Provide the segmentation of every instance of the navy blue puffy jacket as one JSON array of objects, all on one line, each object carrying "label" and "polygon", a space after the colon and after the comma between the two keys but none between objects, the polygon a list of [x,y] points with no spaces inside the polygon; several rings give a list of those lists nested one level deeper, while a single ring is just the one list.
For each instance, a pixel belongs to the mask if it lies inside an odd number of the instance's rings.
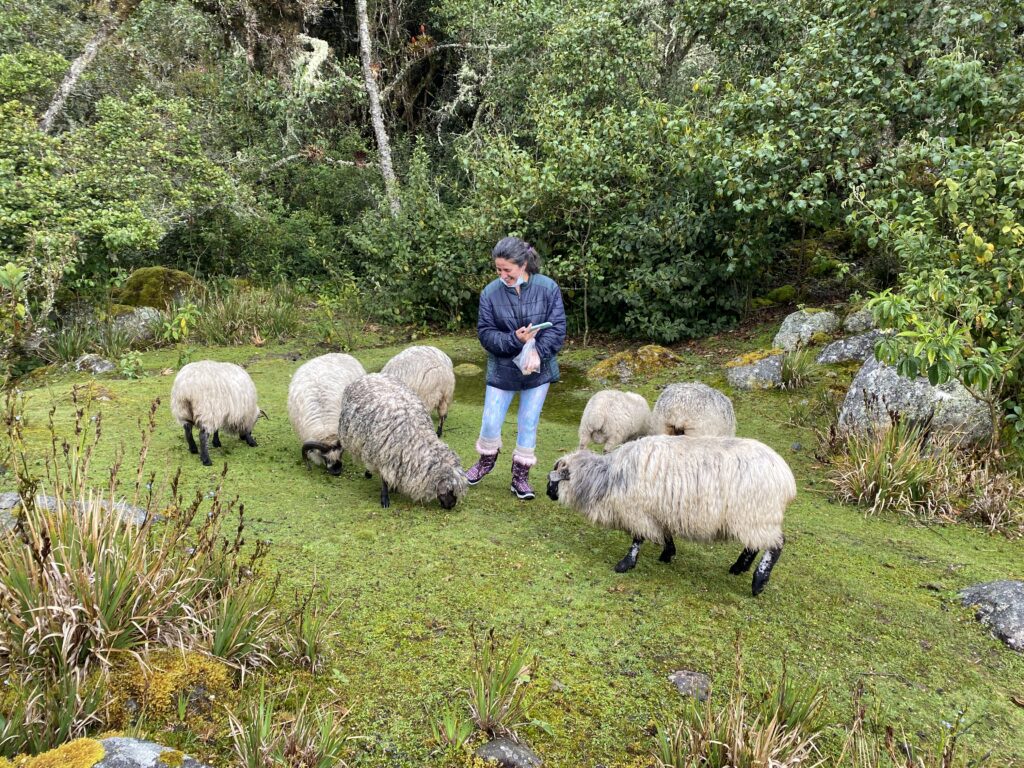
[{"label": "navy blue puffy jacket", "polygon": [[[559,379],[559,371],[556,355],[563,345],[566,333],[566,318],[560,289],[552,279],[542,274],[534,274],[521,286],[519,295],[499,279],[494,280],[481,291],[478,321],[478,338],[488,354],[486,384],[504,390],[517,391],[536,387]],[[541,368],[537,373],[523,375],[513,359],[525,346],[514,335],[518,327],[552,321],[553,327],[539,331],[535,337],[537,350],[541,359]]]}]

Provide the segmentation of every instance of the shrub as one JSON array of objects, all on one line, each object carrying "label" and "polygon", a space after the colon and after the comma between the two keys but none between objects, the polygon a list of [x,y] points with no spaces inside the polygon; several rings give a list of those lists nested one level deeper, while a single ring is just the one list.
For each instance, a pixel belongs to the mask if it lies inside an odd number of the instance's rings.
[{"label": "shrub", "polygon": [[503,651],[492,628],[484,639],[474,638],[474,651],[470,666],[467,691],[471,717],[477,728],[491,736],[506,734],[514,734],[516,729],[531,722],[526,701],[526,685],[529,681],[531,669],[536,663],[536,657],[533,651],[522,645],[518,639],[513,639]]},{"label": "shrub", "polygon": [[48,338],[41,349],[41,354],[48,362],[58,364],[72,364],[79,358],[91,350],[97,344],[97,337],[92,326],[82,323],[73,323],[61,327]]},{"label": "shrub", "polygon": [[205,297],[197,300],[192,332],[195,338],[209,344],[225,345],[254,343],[260,344],[268,340],[280,340],[293,334],[300,328],[301,320],[295,293],[283,284],[272,289],[254,288],[229,288],[225,290],[212,291]]},{"label": "shrub", "polygon": [[818,378],[819,374],[814,351],[804,349],[787,353],[782,359],[781,375],[782,387],[786,389],[794,389],[803,388],[810,385]]}]

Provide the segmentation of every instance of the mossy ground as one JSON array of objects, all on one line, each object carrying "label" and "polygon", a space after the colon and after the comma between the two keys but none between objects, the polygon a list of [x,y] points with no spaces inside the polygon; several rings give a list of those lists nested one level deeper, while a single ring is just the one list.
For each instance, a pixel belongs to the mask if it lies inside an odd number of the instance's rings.
[{"label": "mossy ground", "polygon": [[[144,354],[145,378],[102,381],[113,399],[91,406],[104,411],[104,441],[92,468],[99,479],[119,440],[131,457],[151,399],[164,398],[149,463],[167,477],[180,465],[185,486],[213,489],[224,460],[229,466],[226,491],[243,499],[251,535],[271,541],[269,566],[283,576],[283,595],[308,585],[315,574],[339,607],[333,660],[319,676],[283,674],[294,685],[314,687],[317,700],[336,694],[350,711],[346,726],[354,736],[351,766],[464,765],[465,755],[434,755],[428,742],[430,712],[450,700],[462,684],[474,633],[494,626],[500,636],[520,635],[540,653],[541,663],[533,679],[534,716],[551,724],[551,735],[529,727],[521,733],[551,766],[649,766],[654,722],[671,722],[685,705],[666,677],[680,667],[708,672],[722,693],[732,676],[737,636],[748,676],[775,679],[784,665],[821,680],[829,694],[831,722],[849,723],[852,691],[863,684],[869,704],[916,742],[965,709],[974,724],[967,738],[973,748],[993,752],[997,765],[1024,765],[1024,712],[1010,697],[1024,695],[1024,659],[990,636],[956,598],[957,589],[977,581],[1024,577],[1022,545],[971,528],[918,526],[897,518],[865,518],[859,509],[830,503],[823,470],[813,460],[811,430],[788,425],[790,407],[807,392],[732,392],[740,435],[761,439],[791,461],[801,491],[786,520],[786,549],[765,593],[752,599],[749,578],[727,574],[740,545],[679,543],[676,562],[663,566],[649,545],[632,573],[617,575],[611,568],[629,547],[627,534],[597,529],[543,495],[543,476],[559,455],[575,448],[578,417],[596,387],[579,376],[607,349],[568,347],[563,359],[566,380],[552,388],[540,427],[535,502],[519,502],[509,493],[510,450],[503,451],[496,470],[452,511],[414,504],[393,492],[391,509],[380,509],[378,480],[364,480],[362,467],[348,461],[338,479],[302,466],[285,408],[288,379],[298,366],[285,353],[320,354],[298,343],[260,348],[210,348],[193,355],[246,363],[271,420],[257,423],[255,450],[229,437],[206,469],[190,454],[166,404],[173,376],[158,373],[176,362],[177,352],[166,350]],[[677,348],[684,362],[630,387],[654,401],[661,383],[697,379],[723,387],[721,363],[745,351],[768,346],[773,329],[746,338],[722,337]],[[49,408],[56,406],[55,423],[71,430],[71,386],[89,379],[78,374],[47,377],[27,391],[28,436],[42,456]],[[483,378],[462,376],[444,436],[469,466],[482,408]],[[482,363],[483,355],[472,335],[430,339],[458,362]],[[353,351],[368,370],[376,370],[403,345]],[[515,437],[512,411],[503,436],[509,448]],[[838,729],[825,740],[834,749]]]}]

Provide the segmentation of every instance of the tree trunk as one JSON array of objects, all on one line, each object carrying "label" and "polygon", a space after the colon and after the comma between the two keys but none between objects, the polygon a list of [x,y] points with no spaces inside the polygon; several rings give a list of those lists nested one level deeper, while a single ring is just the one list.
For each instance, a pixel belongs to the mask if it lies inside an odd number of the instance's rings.
[{"label": "tree trunk", "polygon": [[40,122],[40,128],[45,133],[50,133],[56,120],[64,109],[67,100],[83,73],[92,62],[102,47],[123,22],[124,18],[118,15],[114,15],[105,20],[86,46],[84,51],[72,64]]},{"label": "tree trunk", "polygon": [[400,211],[400,204],[397,192],[397,181],[392,164],[389,137],[384,124],[379,91],[373,69],[372,45],[370,34],[366,0],[356,0],[356,8],[360,46],[360,55],[365,87],[369,102],[371,120],[378,146],[379,162],[392,215],[396,216]]}]

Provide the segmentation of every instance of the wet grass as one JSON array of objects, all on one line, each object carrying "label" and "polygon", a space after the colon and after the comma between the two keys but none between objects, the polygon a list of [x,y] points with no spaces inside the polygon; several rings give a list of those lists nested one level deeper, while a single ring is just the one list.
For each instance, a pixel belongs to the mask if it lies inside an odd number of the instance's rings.
[{"label": "wet grass", "polygon": [[[510,450],[501,454],[496,471],[452,511],[414,504],[394,493],[390,510],[378,507],[379,484],[347,460],[341,478],[304,468],[284,409],[289,378],[301,361],[320,352],[295,345],[210,348],[193,355],[247,364],[270,420],[257,422],[255,450],[232,438],[210,453],[215,465],[206,469],[189,453],[166,405],[173,374],[159,372],[176,364],[177,352],[166,350],[143,354],[144,379],[102,379],[103,399],[90,406],[103,412],[105,438],[93,465],[98,479],[120,442],[129,457],[138,444],[138,424],[153,397],[162,397],[161,426],[150,450],[150,465],[170,473],[181,464],[185,486],[212,488],[225,460],[229,468],[226,489],[244,500],[251,536],[271,541],[269,563],[282,577],[282,595],[308,585],[315,573],[338,607],[333,662],[320,674],[293,677],[320,699],[337,694],[350,710],[351,766],[464,765],[465,757],[432,754],[429,719],[463,683],[474,633],[493,626],[502,637],[518,635],[539,652],[540,666],[533,678],[534,716],[550,724],[551,734],[527,727],[521,734],[553,766],[648,766],[655,744],[651,727],[675,720],[684,704],[666,677],[676,668],[705,671],[723,693],[731,678],[737,635],[748,674],[776,678],[783,665],[824,682],[832,723],[850,722],[853,689],[865,685],[868,703],[915,741],[966,709],[974,725],[967,740],[979,751],[993,750],[997,765],[1024,765],[1024,712],[1010,697],[1024,695],[1024,658],[990,637],[956,598],[958,588],[983,580],[1024,577],[1021,545],[968,527],[917,527],[891,517],[866,518],[855,508],[832,504],[812,452],[812,432],[787,424],[790,406],[807,392],[732,393],[741,435],[764,440],[792,463],[801,491],[787,518],[785,551],[764,594],[752,599],[749,578],[727,574],[740,545],[678,543],[679,554],[672,565],[658,564],[656,547],[644,548],[636,571],[619,576],[611,568],[629,547],[626,534],[599,530],[544,497],[521,503],[509,494]],[[607,350],[569,346],[563,358],[564,381],[552,388],[540,425],[536,486],[559,455],[575,448],[578,417],[595,386],[582,373]],[[723,387],[720,362],[759,344],[766,332],[683,348],[681,365],[631,387],[653,402],[664,382],[697,379]],[[70,388],[89,379],[76,374],[39,379],[27,392],[27,435],[42,450],[50,407],[58,427],[72,427]],[[473,462],[484,384],[482,372],[461,377],[444,435],[467,466]],[[458,363],[485,364],[472,335],[431,339]],[[402,345],[354,351],[368,370],[378,370]],[[510,413],[504,439],[512,445],[514,413]],[[839,730],[826,734],[826,746],[837,747]]]}]

